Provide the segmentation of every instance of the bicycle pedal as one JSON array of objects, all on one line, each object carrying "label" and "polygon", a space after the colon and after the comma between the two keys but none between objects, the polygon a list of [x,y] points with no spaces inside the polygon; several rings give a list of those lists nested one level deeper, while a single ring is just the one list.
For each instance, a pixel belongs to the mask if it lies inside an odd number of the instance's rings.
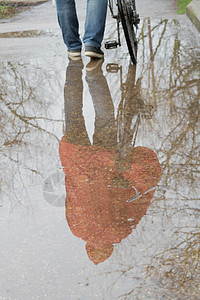
[{"label": "bicycle pedal", "polygon": [[112,49],[117,48],[118,44],[117,41],[107,41],[105,44],[105,48],[108,49]]},{"label": "bicycle pedal", "polygon": [[117,73],[120,68],[118,65],[119,64],[112,63],[108,63],[106,67],[106,71],[112,73]]},{"label": "bicycle pedal", "polygon": [[140,22],[139,14],[136,14],[136,24],[139,24]]}]

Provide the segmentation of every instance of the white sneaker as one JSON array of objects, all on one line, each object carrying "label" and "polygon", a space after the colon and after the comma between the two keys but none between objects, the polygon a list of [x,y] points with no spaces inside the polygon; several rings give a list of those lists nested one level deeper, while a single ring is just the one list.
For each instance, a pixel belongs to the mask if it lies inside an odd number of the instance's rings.
[{"label": "white sneaker", "polygon": [[69,58],[73,60],[80,60],[81,58],[81,52],[79,51],[67,51],[68,55]]},{"label": "white sneaker", "polygon": [[93,58],[102,58],[104,57],[104,53],[103,52],[100,48],[91,46],[87,46],[86,44],[85,49],[85,55]]}]

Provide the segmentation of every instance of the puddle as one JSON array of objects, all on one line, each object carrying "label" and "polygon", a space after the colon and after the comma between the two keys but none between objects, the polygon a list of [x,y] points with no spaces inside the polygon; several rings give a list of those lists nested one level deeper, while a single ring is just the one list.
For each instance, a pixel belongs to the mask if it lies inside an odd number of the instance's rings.
[{"label": "puddle", "polygon": [[[1,62],[0,69],[1,108],[0,113],[1,143],[0,151],[1,237],[4,246],[0,274],[2,279],[0,296],[13,299],[32,298],[66,299],[66,295],[78,299],[160,299],[199,298],[199,196],[200,192],[199,177],[200,166],[199,155],[199,114],[200,84],[198,44],[190,31],[188,40],[184,38],[188,26],[175,20],[156,20],[144,19],[140,25],[137,67],[131,66],[125,46],[106,53],[105,60],[92,71],[86,72],[88,60],[68,62],[66,69],[61,60],[34,59],[27,61]],[[111,35],[115,35],[112,25],[108,30]]]},{"label": "puddle", "polygon": [[10,32],[0,33],[0,38],[28,38],[33,37],[31,38],[42,37],[48,37],[55,36],[55,32],[51,30],[44,31],[42,30],[30,30],[28,31],[22,31]]}]

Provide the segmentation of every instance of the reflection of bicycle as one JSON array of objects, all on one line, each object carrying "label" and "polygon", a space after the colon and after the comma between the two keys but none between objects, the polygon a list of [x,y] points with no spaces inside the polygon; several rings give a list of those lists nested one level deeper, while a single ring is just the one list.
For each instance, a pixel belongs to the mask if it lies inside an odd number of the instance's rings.
[{"label": "reflection of bicycle", "polygon": [[109,41],[105,43],[105,48],[108,49],[116,48],[117,46],[121,46],[120,37],[119,25],[121,22],[124,33],[130,56],[133,63],[134,64],[136,64],[136,53],[137,43],[136,34],[136,30],[140,21],[139,16],[136,11],[136,9],[135,0],[109,0],[109,6],[112,18],[116,19],[117,23],[118,41]]},{"label": "reflection of bicycle", "polygon": [[[154,111],[153,105],[149,104],[145,104],[142,94],[141,82],[141,78],[137,79],[136,83],[135,81],[136,73],[136,67],[131,65],[130,63],[125,84],[122,79],[122,67],[117,64],[113,63],[109,63],[106,65],[106,69],[108,73],[120,73],[119,78],[120,76],[120,80],[121,100],[118,109],[118,121],[121,119],[125,120],[130,119],[129,122],[130,122],[129,126],[126,126],[127,130],[131,126],[132,122],[133,115],[137,115],[138,118],[141,119],[141,117],[145,119],[151,119],[153,115]],[[125,117],[126,114],[126,119]]]},{"label": "reflection of bicycle", "polygon": [[118,148],[116,152],[116,162],[115,167],[119,170],[120,174],[115,180],[114,185],[118,186],[119,183],[125,187],[127,183],[126,180],[123,180],[122,175],[123,171],[128,169],[131,167],[134,148],[135,148],[136,140],[138,134],[138,130],[142,119],[151,119],[155,110],[151,104],[146,104],[142,96],[141,79],[138,79],[135,83],[136,71],[136,67],[130,64],[129,67],[127,77],[125,82],[123,82],[122,77],[122,67],[117,64],[109,63],[106,67],[107,72],[112,73],[119,73],[120,80],[121,98],[120,102],[118,106],[117,119],[117,130]]},{"label": "reflection of bicycle", "polygon": [[[112,73],[118,73],[119,71],[120,79],[121,99],[118,107],[117,118],[117,128],[118,148],[116,149],[115,164],[115,168],[119,171],[119,175],[113,178],[112,179],[112,184],[108,187],[112,187],[128,189],[131,185],[132,189],[135,190],[136,195],[125,201],[128,202],[132,202],[146,196],[151,192],[155,191],[157,185],[157,181],[152,178],[152,186],[143,191],[139,191],[128,179],[124,177],[123,172],[126,171],[133,172],[132,166],[135,146],[139,128],[142,119],[151,119],[153,115],[154,111],[154,107],[150,104],[146,104],[142,96],[141,79],[137,79],[135,82],[136,76],[136,66],[129,65],[128,73],[125,82],[123,82],[122,77],[122,67],[117,64],[109,63],[106,67],[107,72]],[[144,162],[152,164],[148,160],[148,154],[146,158],[145,155],[143,158],[138,156],[139,162],[140,165],[141,161],[144,168]],[[150,153],[148,148],[147,153]],[[154,164],[156,161],[154,159]]]}]

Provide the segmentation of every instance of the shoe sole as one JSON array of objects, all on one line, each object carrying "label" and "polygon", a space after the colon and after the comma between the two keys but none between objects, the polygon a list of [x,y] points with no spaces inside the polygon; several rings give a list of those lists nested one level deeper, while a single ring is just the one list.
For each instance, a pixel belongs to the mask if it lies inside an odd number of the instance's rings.
[{"label": "shoe sole", "polygon": [[81,60],[81,56],[69,56],[68,54],[68,59],[71,59],[73,61],[77,61]]},{"label": "shoe sole", "polygon": [[69,57],[80,57],[81,56],[81,52],[68,52],[70,51],[67,52]]},{"label": "shoe sole", "polygon": [[86,66],[86,71],[89,72],[94,70],[98,68],[97,67],[102,63],[102,60],[99,59],[96,63],[97,64],[92,65],[91,62]]},{"label": "shoe sole", "polygon": [[80,53],[78,52],[68,52],[68,58],[69,58],[74,61],[82,60],[81,59],[81,51]]},{"label": "shoe sole", "polygon": [[103,58],[104,56],[105,55],[94,52],[90,51],[85,51],[85,55],[90,57],[97,58]]}]

